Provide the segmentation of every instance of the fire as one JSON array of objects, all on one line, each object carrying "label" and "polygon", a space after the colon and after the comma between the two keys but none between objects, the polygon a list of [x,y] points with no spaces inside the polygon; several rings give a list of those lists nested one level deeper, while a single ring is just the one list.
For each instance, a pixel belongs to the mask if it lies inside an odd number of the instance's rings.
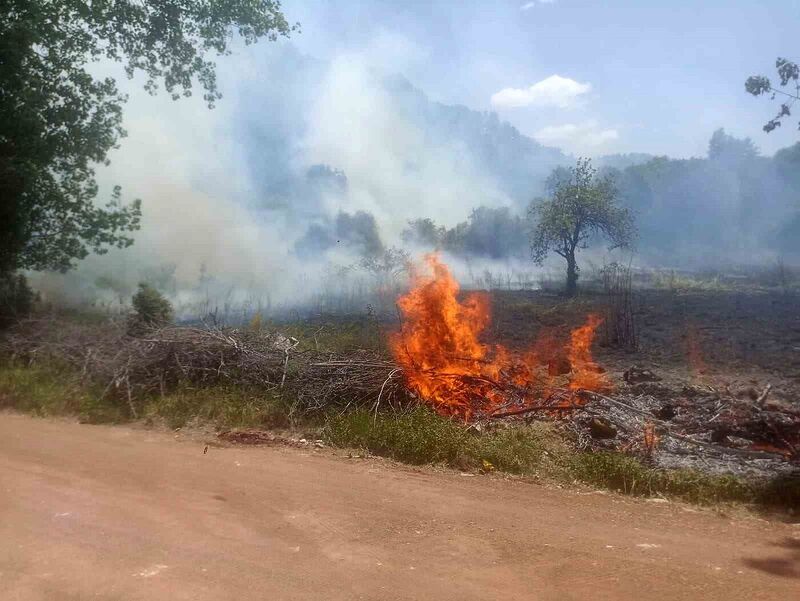
[{"label": "fire", "polygon": [[[480,336],[491,321],[489,298],[486,293],[471,293],[459,302],[459,284],[435,253],[424,257],[430,273],[414,269],[411,275],[411,290],[398,299],[398,307],[403,319],[402,328],[390,336],[390,347],[395,359],[403,368],[407,384],[424,400],[444,414],[458,414],[468,417],[475,412],[490,413],[511,404],[532,404],[546,395],[555,382],[555,377],[549,369],[548,345],[540,341],[529,352],[521,354],[513,352],[501,345],[488,345],[480,341]],[[584,326],[573,331],[567,347],[558,351],[565,353],[571,367],[568,388],[574,391],[581,389],[596,390],[609,387],[607,381],[591,357],[591,344],[601,319],[591,315]],[[577,395],[573,395],[573,402],[579,401]]]},{"label": "fire", "polygon": [[606,378],[592,359],[591,352],[591,347],[597,327],[602,323],[602,319],[596,315],[589,315],[586,324],[572,331],[570,337],[570,344],[568,348],[568,355],[574,376],[569,385],[572,390],[582,389],[591,390],[597,390],[608,387]]}]

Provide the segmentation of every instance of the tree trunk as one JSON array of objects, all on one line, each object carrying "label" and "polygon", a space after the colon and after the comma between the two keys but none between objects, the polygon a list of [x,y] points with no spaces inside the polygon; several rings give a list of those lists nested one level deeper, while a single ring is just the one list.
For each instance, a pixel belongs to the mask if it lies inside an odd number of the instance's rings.
[{"label": "tree trunk", "polygon": [[575,296],[577,289],[578,272],[575,258],[574,255],[567,257],[567,275],[565,292],[566,296],[571,298]]}]

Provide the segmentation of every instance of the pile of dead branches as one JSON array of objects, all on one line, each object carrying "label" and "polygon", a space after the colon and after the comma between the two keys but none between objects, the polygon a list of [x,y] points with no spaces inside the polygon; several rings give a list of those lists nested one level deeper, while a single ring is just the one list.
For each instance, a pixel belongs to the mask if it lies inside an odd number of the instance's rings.
[{"label": "pile of dead branches", "polygon": [[137,336],[130,336],[124,322],[80,323],[50,318],[25,320],[7,331],[0,342],[0,353],[16,361],[68,368],[67,372],[101,390],[102,397],[118,399],[136,418],[146,399],[169,393],[180,385],[205,386],[228,384],[290,394],[296,410],[301,412],[325,409],[332,406],[375,406],[384,403],[395,406],[408,398],[397,366],[374,352],[360,351],[343,357],[313,349],[300,349],[300,341],[276,332],[230,328],[171,326],[149,330]]},{"label": "pile of dead branches", "polygon": [[304,365],[302,383],[294,392],[298,405],[305,410],[316,410],[334,407],[345,409],[353,407],[368,407],[376,410],[380,407],[400,408],[411,400],[411,396],[402,378],[402,369],[395,363],[372,351],[360,350],[344,356],[329,355],[323,358],[318,356]]},{"label": "pile of dead branches", "polygon": [[226,330],[171,326],[147,331],[140,336],[130,336],[124,323],[81,324],[49,319],[37,319],[20,323],[5,335],[1,349],[14,360],[67,367],[84,381],[99,386],[103,396],[124,400],[133,416],[137,416],[139,407],[146,398],[171,391],[181,383],[203,386],[232,381],[245,385],[272,387],[279,384],[285,360],[287,342],[268,337],[240,336]]}]

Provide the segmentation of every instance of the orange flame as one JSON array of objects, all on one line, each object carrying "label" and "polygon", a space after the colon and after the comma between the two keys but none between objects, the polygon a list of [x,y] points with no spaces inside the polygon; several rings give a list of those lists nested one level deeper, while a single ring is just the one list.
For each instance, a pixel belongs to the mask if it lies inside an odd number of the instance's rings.
[{"label": "orange flame", "polygon": [[[444,414],[461,414],[468,418],[473,411],[490,412],[514,401],[533,404],[535,398],[545,394],[554,378],[548,375],[548,361],[542,358],[542,350],[537,348],[525,354],[517,354],[500,345],[488,345],[480,342],[480,335],[491,321],[488,294],[471,292],[462,302],[458,300],[459,284],[435,252],[424,257],[431,273],[424,273],[415,268],[411,274],[411,290],[399,298],[397,303],[404,320],[401,329],[390,336],[390,348],[395,359],[403,368],[407,383],[420,397]],[[596,328],[602,320],[592,314],[585,325],[573,331],[566,352],[571,365],[570,390],[585,389],[596,390],[608,387],[608,383],[592,359],[590,349]],[[509,398],[510,383],[514,385],[516,398]],[[519,390],[524,391],[524,398],[519,398]]]},{"label": "orange flame", "polygon": [[571,332],[568,354],[574,376],[568,387],[573,390],[581,389],[590,390],[596,390],[607,388],[607,381],[604,375],[592,358],[591,353],[591,347],[597,327],[602,323],[602,319],[596,315],[589,315],[586,324],[576,329]]}]

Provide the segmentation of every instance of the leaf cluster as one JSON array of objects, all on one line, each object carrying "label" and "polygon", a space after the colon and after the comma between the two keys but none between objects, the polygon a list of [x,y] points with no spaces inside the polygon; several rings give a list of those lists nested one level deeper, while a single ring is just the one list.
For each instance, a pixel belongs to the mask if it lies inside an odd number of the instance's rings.
[{"label": "leaf cluster", "polygon": [[[793,61],[779,57],[776,61],[775,67],[780,81],[780,88],[790,87],[788,91],[774,87],[769,78],[763,75],[750,76],[745,83],[745,88],[747,92],[755,96],[770,94],[772,100],[779,96],[783,98],[778,113],[763,126],[763,130],[768,133],[781,126],[782,119],[791,116],[791,109],[794,103],[800,99],[800,65]],[[790,91],[793,85],[794,90]],[[800,121],[798,126],[800,130]]]}]

